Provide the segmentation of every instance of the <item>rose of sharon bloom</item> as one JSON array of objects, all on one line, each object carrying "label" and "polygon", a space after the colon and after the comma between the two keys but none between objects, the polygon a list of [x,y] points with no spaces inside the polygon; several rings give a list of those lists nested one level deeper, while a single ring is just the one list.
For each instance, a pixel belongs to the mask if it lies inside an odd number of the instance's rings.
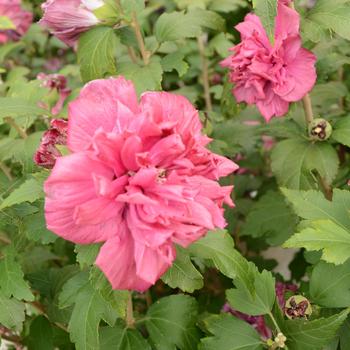
[{"label": "rose of sharon bloom", "polygon": [[88,30],[100,22],[93,12],[96,9],[104,4],[104,1],[90,0],[47,0],[42,6],[44,13],[43,17],[39,23],[50,30],[50,32],[69,46],[74,46],[78,39],[80,34]]},{"label": "rose of sharon bloom", "polygon": [[67,141],[67,132],[68,124],[66,120],[60,119],[53,119],[50,124],[49,130],[44,133],[39,147],[34,156],[34,162],[39,166],[49,169],[53,168],[55,164],[57,158],[62,156],[61,152],[57,149],[56,145],[66,145]]},{"label": "rose of sharon bloom", "polygon": [[230,196],[232,186],[221,187],[216,180],[233,172],[238,167],[231,161],[204,148],[211,140],[201,134],[202,126],[196,109],[184,97],[164,92],[148,92],[143,94],[139,103],[132,83],[120,77],[93,81],[83,88],[78,99],[69,104],[68,146],[72,154],[58,159],[53,170],[44,187],[46,195],[45,212],[48,228],[65,239],[81,244],[104,243],[95,262],[105,274],[115,289],[146,290],[171,266],[176,254],[174,243],[185,247],[201,237],[209,230],[226,225],[223,215],[223,203],[233,205]]},{"label": "rose of sharon bloom", "polygon": [[236,29],[241,33],[242,42],[231,49],[233,55],[224,60],[221,65],[230,69],[230,79],[235,85],[233,93],[238,102],[245,102],[249,104],[256,104],[264,118],[268,121],[274,116],[282,116],[288,112],[289,103],[302,99],[314,86],[316,79],[315,63],[317,58],[309,51],[301,47],[301,39],[299,33],[300,18],[298,13],[279,1],[275,27],[274,44],[271,44],[258,16],[249,13],[243,22],[237,25]]},{"label": "rose of sharon bloom", "polygon": [[42,81],[42,86],[48,88],[50,91],[56,89],[59,95],[59,98],[55,106],[52,108],[51,113],[55,116],[59,114],[63,107],[65,101],[68,96],[70,95],[71,91],[67,86],[67,80],[65,76],[60,74],[50,74],[46,75],[45,73],[40,73],[36,76],[38,80]]},{"label": "rose of sharon bloom", "polygon": [[32,22],[33,17],[31,12],[25,11],[21,6],[21,0],[0,0],[0,17],[4,16],[8,18],[12,23],[15,27],[14,29],[0,30],[0,44],[3,44],[9,41],[14,41],[19,40],[20,37],[26,33],[30,26]]}]

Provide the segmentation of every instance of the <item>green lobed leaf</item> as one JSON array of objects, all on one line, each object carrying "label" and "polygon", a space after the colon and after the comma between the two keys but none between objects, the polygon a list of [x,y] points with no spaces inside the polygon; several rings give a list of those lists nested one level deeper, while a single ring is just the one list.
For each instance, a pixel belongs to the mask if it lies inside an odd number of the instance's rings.
[{"label": "green lobed leaf", "polygon": [[307,16],[308,20],[314,22],[319,25],[323,28],[328,29],[333,31],[344,38],[350,40],[350,24],[349,20],[350,14],[350,2],[347,0],[335,0],[331,1],[325,0],[317,0],[315,7],[309,12]]},{"label": "green lobed leaf", "polygon": [[58,236],[53,233],[46,228],[46,224],[43,209],[39,209],[42,210],[38,213],[26,216],[24,219],[24,228],[27,238],[35,242],[40,242],[43,244],[47,244],[55,242],[57,240]]},{"label": "green lobed leaf", "polygon": [[159,42],[173,41],[185,38],[191,38],[199,36],[201,32],[201,26],[197,21],[193,21],[193,17],[183,12],[173,12],[171,13],[165,13],[160,16],[157,21],[155,25],[155,36]]},{"label": "green lobed leaf", "polygon": [[77,254],[76,259],[82,269],[89,266],[93,265],[96,259],[100,249],[101,245],[101,244],[80,245],[76,244],[78,245],[75,245],[75,251]]},{"label": "green lobed leaf", "polygon": [[349,350],[350,348],[350,321],[349,316],[348,318],[344,323],[339,332],[340,340],[340,349],[343,350]]},{"label": "green lobed leaf", "polygon": [[253,0],[253,6],[255,13],[259,16],[265,30],[271,42],[275,41],[274,40],[275,28],[275,19],[277,15],[277,5],[278,1],[276,0]]},{"label": "green lobed leaf", "polygon": [[254,292],[253,296],[240,280],[235,281],[236,289],[230,289],[226,291],[227,300],[233,308],[243,313],[254,316],[267,314],[271,312],[276,298],[275,291],[275,280],[270,272],[265,270],[259,273],[256,267],[255,271]]},{"label": "green lobed leaf", "polygon": [[185,292],[191,293],[195,290],[203,288],[203,277],[193,264],[190,258],[189,252],[185,249],[177,245],[176,250],[177,251],[176,258],[172,265],[162,277],[162,280],[172,288],[179,288]]},{"label": "green lobed leaf", "polygon": [[53,330],[51,324],[48,319],[43,316],[38,316],[31,322],[30,327],[29,334],[26,340],[26,345],[28,346],[28,350],[54,350],[53,334]]},{"label": "green lobed leaf", "polygon": [[240,233],[242,236],[246,235],[254,237],[264,237],[269,244],[274,245],[279,245],[289,238],[294,231],[297,222],[297,218],[292,209],[287,204],[283,195],[278,192],[273,192],[271,191],[261,197],[254,205],[251,209],[248,215]]},{"label": "green lobed leaf", "polygon": [[202,338],[200,343],[199,350],[263,350],[263,344],[257,331],[246,322],[227,314],[223,314],[221,315],[213,315],[203,321],[208,330],[213,336]]},{"label": "green lobed leaf", "polygon": [[3,293],[0,288],[0,324],[1,324],[10,329],[20,330],[22,329],[22,325],[25,319],[25,304],[13,298],[9,298]]},{"label": "green lobed leaf", "polygon": [[313,143],[306,140],[298,139],[289,139],[279,142],[272,152],[271,158],[272,162],[272,170],[281,186],[287,187],[293,189],[311,189],[316,187],[316,181],[312,175],[312,171],[317,171],[320,176],[329,184],[331,184],[338,172],[339,160],[336,150],[329,144],[319,142]]},{"label": "green lobed leaf", "polygon": [[221,12],[225,13],[235,11],[239,9],[240,8],[247,7],[248,3],[244,0],[212,0],[209,4],[209,9],[213,11]]},{"label": "green lobed leaf", "polygon": [[310,290],[311,300],[318,305],[331,308],[335,308],[350,307],[350,261],[347,261],[344,265],[337,266],[320,261],[313,269],[310,280]]},{"label": "green lobed leaf", "polygon": [[219,270],[226,276],[234,279],[238,278],[243,282],[247,289],[253,293],[254,283],[254,272],[252,268],[253,265],[248,262],[239,252],[234,249],[234,243],[232,238],[225,230],[218,230],[216,231],[209,231],[207,235],[193,244],[188,248],[191,254],[202,259],[210,259]]},{"label": "green lobed leaf", "polygon": [[349,211],[350,207],[350,192],[346,190],[334,189],[332,201],[328,201],[324,196],[322,192],[310,190],[311,191],[301,191],[285,189],[281,189],[283,193],[292,204],[296,213],[303,219],[312,220],[323,220],[327,219],[332,221],[346,230],[350,230],[350,215]]},{"label": "green lobed leaf", "polygon": [[87,32],[81,35],[79,40],[77,56],[78,56],[78,62],[80,66],[80,70],[83,81],[87,82],[94,79],[103,78],[108,75],[112,75],[116,74],[116,60],[115,56],[116,44],[116,36],[112,27],[98,26],[91,29]]},{"label": "green lobed leaf", "polygon": [[176,347],[181,350],[197,350],[197,346],[199,342],[200,335],[196,325],[198,314],[198,306],[196,300],[189,296],[179,294],[163,298],[159,300],[150,307],[147,313],[145,321],[146,326],[151,339],[155,345],[157,350],[172,350]]},{"label": "green lobed leaf", "polygon": [[200,27],[202,27],[216,31],[221,32],[225,32],[226,30],[226,23],[224,18],[217,13],[213,11],[198,8],[194,9],[191,9],[187,14],[188,17],[192,17],[192,19],[193,23],[197,23]]},{"label": "green lobed leaf", "polygon": [[178,51],[178,52],[171,53],[164,57],[161,62],[162,68],[165,72],[170,72],[175,69],[178,73],[180,78],[181,77],[187,72],[189,67],[188,63],[184,61],[184,54]]},{"label": "green lobed leaf", "polygon": [[42,115],[48,112],[43,109],[38,107],[31,102],[24,99],[13,97],[0,97],[0,118],[10,117],[14,118],[26,116],[30,117],[34,115],[35,116]]},{"label": "green lobed leaf", "polygon": [[14,247],[9,246],[2,250],[3,257],[0,261],[0,290],[7,298],[12,296],[20,300],[34,301],[34,297],[30,289],[28,283],[24,279],[24,275],[21,266],[16,259],[16,253]]},{"label": "green lobed leaf", "polygon": [[282,245],[287,248],[304,248],[308,250],[323,250],[322,259],[328,262],[336,264],[343,264],[346,260],[350,258],[350,232],[344,229],[332,221],[328,220],[320,220],[311,222],[310,227],[309,227],[294,235]]},{"label": "green lobed leaf", "polygon": [[4,199],[0,206],[0,210],[10,207],[16,204],[19,204],[24,202],[28,202],[32,203],[39,199],[44,197],[44,194],[41,183],[34,179],[28,179],[16,189],[11,192],[9,196]]},{"label": "green lobed leaf", "polygon": [[134,329],[126,328],[122,321],[118,321],[115,327],[102,327],[100,330],[100,350],[151,350],[151,348],[147,341],[143,338],[139,331]]},{"label": "green lobed leaf", "polygon": [[108,304],[102,298],[98,291],[94,290],[90,284],[87,284],[81,288],[75,298],[75,303],[70,321],[69,322],[68,328],[71,340],[75,343],[77,350],[94,350],[99,349],[99,324],[102,319],[112,326],[116,319],[117,315],[111,315],[111,311]]},{"label": "green lobed leaf", "polygon": [[139,95],[146,91],[157,90],[161,89],[162,76],[163,72],[161,63],[155,58],[146,66],[140,66],[136,64],[128,62],[121,62],[118,67],[118,74],[125,76],[127,79],[131,79],[134,82],[136,90]]},{"label": "green lobed leaf", "polygon": [[333,127],[332,138],[333,139],[338,142],[346,146],[350,147],[350,116],[345,116],[347,117],[343,117],[338,121],[337,121]]},{"label": "green lobed leaf", "polygon": [[322,318],[310,321],[300,320],[289,320],[284,323],[283,332],[287,338],[287,345],[289,350],[321,350],[332,340],[347,317],[349,311],[348,309],[327,318]]}]

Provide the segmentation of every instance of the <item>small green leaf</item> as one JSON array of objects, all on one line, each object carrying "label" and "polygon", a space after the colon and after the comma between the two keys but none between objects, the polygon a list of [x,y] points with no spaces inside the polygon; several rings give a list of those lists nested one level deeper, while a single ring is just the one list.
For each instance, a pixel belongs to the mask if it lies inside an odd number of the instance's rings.
[{"label": "small green leaf", "polygon": [[0,63],[2,63],[8,55],[17,49],[23,48],[24,46],[25,45],[21,42],[11,42],[13,43],[2,44],[0,47]]},{"label": "small green leaf", "polygon": [[162,280],[172,288],[179,288],[185,292],[191,293],[195,290],[203,287],[203,277],[200,273],[195,267],[191,261],[188,251],[181,247],[177,245],[177,254],[176,259],[173,263],[170,269],[162,276]]},{"label": "small green leaf", "polygon": [[104,327],[100,329],[100,350],[138,350],[151,350],[151,348],[147,341],[143,338],[139,331],[134,329],[126,328],[122,321],[118,321],[115,327]]},{"label": "small green leaf", "polygon": [[315,267],[312,272],[310,280],[310,292],[312,301],[321,306],[332,308],[350,307],[350,261],[347,261],[344,265],[337,266],[323,262],[319,262]]},{"label": "small green leaf", "polygon": [[271,42],[274,42],[275,26],[275,19],[277,15],[277,0],[253,0],[253,6],[255,13],[259,16],[265,30]]},{"label": "small green leaf", "polygon": [[20,300],[34,301],[34,297],[27,283],[24,279],[24,275],[21,267],[19,263],[15,260],[16,253],[13,247],[10,246],[5,249],[2,252],[4,256],[0,261],[0,288],[3,294],[8,297],[12,296]]},{"label": "small green leaf", "polygon": [[21,185],[16,189],[12,191],[10,195],[2,202],[0,206],[0,210],[18,204],[25,202],[29,202],[32,203],[39,199],[44,197],[44,194],[41,183],[34,179],[27,180]]},{"label": "small green leaf", "polygon": [[94,79],[103,78],[107,75],[112,75],[116,74],[116,60],[115,56],[116,46],[116,36],[112,27],[98,26],[81,35],[79,40],[78,51],[77,53],[80,66],[81,75],[84,82],[86,82]]},{"label": "small green leaf", "polygon": [[69,322],[68,328],[71,340],[75,343],[77,350],[94,350],[99,349],[99,335],[98,331],[100,322],[102,319],[109,323],[112,326],[117,316],[111,317],[111,311],[108,304],[103,300],[98,291],[94,290],[88,283],[85,286],[81,288],[76,296],[75,303],[70,321]]},{"label": "small green leaf", "polygon": [[179,294],[163,298],[158,301],[149,308],[147,314],[145,323],[151,339],[154,343],[157,350],[172,350],[176,347],[181,350],[197,350],[197,346],[200,338],[200,335],[196,325],[198,314],[198,306],[196,300],[191,297]]},{"label": "small green leaf", "polygon": [[276,296],[275,295],[275,279],[273,278],[271,273],[265,270],[260,274],[257,269],[255,271],[254,292],[253,296],[242,283],[240,280],[235,281],[236,288],[228,290],[226,293],[228,301],[233,308],[243,313],[254,316],[263,315],[270,313],[274,304]]},{"label": "small green leaf", "polygon": [[178,52],[171,53],[164,57],[161,62],[162,68],[165,72],[170,72],[175,69],[178,73],[181,78],[187,71],[189,67],[188,63],[184,61],[184,54],[178,51]]},{"label": "small green leaf", "polygon": [[38,107],[30,101],[24,99],[12,97],[0,97],[0,118],[10,117],[14,118],[19,117],[26,117],[26,116],[30,117],[34,115],[38,116],[39,115],[43,115],[49,113],[43,109]]},{"label": "small green leaf", "polygon": [[332,221],[346,230],[350,230],[350,217],[349,213],[350,203],[350,192],[347,190],[343,190],[335,189],[333,192],[333,197],[332,201],[328,201],[321,192],[311,190],[309,191],[301,191],[285,189],[281,189],[283,193],[292,204],[297,215],[304,219],[311,220],[323,220],[327,219]]},{"label": "small green leaf", "polygon": [[29,215],[24,218],[24,228],[27,238],[35,242],[39,242],[39,241],[43,244],[47,244],[55,242],[58,236],[53,233],[46,228],[46,224],[43,209],[41,211],[32,215]]},{"label": "small green leaf", "polygon": [[311,189],[316,187],[317,182],[312,176],[312,171],[317,171],[320,176],[324,178],[327,183],[331,184],[338,172],[339,161],[337,153],[335,149],[330,144],[318,142],[314,143],[300,139],[290,139],[279,142],[273,151],[271,156],[272,160],[272,170],[281,186],[287,187],[293,189]]},{"label": "small green leaf", "polygon": [[257,331],[247,323],[230,315],[224,314],[222,315],[214,315],[205,320],[204,321],[205,326],[213,336],[202,338],[200,343],[199,350],[263,350],[263,344]]},{"label": "small green leaf", "polygon": [[26,340],[27,345],[29,350],[52,350],[55,348],[53,340],[53,330],[51,325],[47,318],[43,316],[37,316],[31,323],[30,328],[29,335]]},{"label": "small green leaf", "polygon": [[317,0],[315,7],[307,14],[307,19],[319,25],[323,28],[328,29],[333,31],[344,38],[350,40],[350,25],[349,21],[350,13],[350,4],[348,0],[335,0],[331,1],[325,0]]},{"label": "small green leaf", "polygon": [[304,248],[308,250],[323,250],[322,259],[328,262],[333,263],[338,265],[343,263],[350,258],[350,232],[344,229],[332,221],[328,220],[312,221],[309,227],[291,237],[283,246],[287,248]]},{"label": "small green leaf", "polygon": [[269,244],[274,245],[279,245],[289,238],[294,231],[297,222],[297,218],[292,209],[287,204],[283,195],[277,192],[269,192],[263,196],[253,206],[248,215],[240,233],[242,236],[246,235],[254,237],[264,237]]},{"label": "small green leaf", "polygon": [[215,231],[211,231],[203,238],[194,243],[188,248],[191,254],[202,259],[210,259],[219,270],[225,275],[231,278],[239,278],[250,291],[253,292],[254,284],[254,273],[251,267],[251,265],[239,252],[234,249],[234,242],[230,235],[226,231],[220,230]]},{"label": "small green leaf", "polygon": [[75,252],[77,253],[77,257],[76,258],[79,263],[80,267],[83,269],[92,265],[93,265],[96,259],[100,249],[101,245],[102,244],[92,244],[88,245],[76,245],[75,248]]},{"label": "small green leaf", "polygon": [[283,332],[287,339],[287,345],[289,350],[323,350],[325,345],[327,345],[333,338],[340,327],[344,322],[350,310],[346,309],[340,313],[327,318],[322,318],[311,321],[301,320],[292,320],[284,322]]},{"label": "small green leaf", "polygon": [[346,146],[350,147],[350,116],[345,116],[347,117],[343,117],[338,121],[337,121],[333,127],[332,138],[336,141]]},{"label": "small green leaf", "polygon": [[25,319],[25,304],[13,298],[7,298],[0,288],[0,323],[6,327],[11,329],[22,330],[22,325]]},{"label": "small green leaf", "polygon": [[191,17],[192,17],[193,23],[196,23],[201,27],[207,28],[218,32],[225,32],[226,30],[226,24],[225,19],[215,12],[198,8],[189,11],[186,16]]},{"label": "small green leaf", "polygon": [[157,21],[155,25],[155,33],[156,37],[159,42],[170,41],[174,41],[180,39],[187,38],[191,38],[199,36],[201,32],[201,27],[197,21],[193,21],[193,17],[188,15],[183,12],[173,12],[171,13],[165,13],[160,16]]},{"label": "small green leaf", "polygon": [[160,90],[161,88],[162,76],[163,72],[161,64],[157,57],[154,57],[152,61],[146,66],[140,66],[136,64],[128,62],[121,62],[118,67],[118,74],[124,76],[128,79],[130,79],[134,82],[136,89],[137,93],[140,95],[142,92],[154,90]]}]

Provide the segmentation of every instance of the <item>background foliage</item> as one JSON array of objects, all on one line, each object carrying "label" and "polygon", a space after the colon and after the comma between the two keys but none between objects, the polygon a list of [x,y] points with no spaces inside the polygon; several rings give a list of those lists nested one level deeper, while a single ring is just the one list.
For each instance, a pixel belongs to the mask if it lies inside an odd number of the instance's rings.
[{"label": "background foliage", "polygon": [[[276,5],[275,0],[196,0],[122,0],[117,25],[95,27],[82,35],[76,53],[34,23],[21,41],[0,46],[0,198],[0,321],[2,338],[29,349],[101,349],[212,350],[239,349],[256,350],[270,347],[252,326],[230,314],[220,313],[226,299],[235,310],[251,315],[264,315],[275,336],[279,330],[286,336],[288,350],[350,350],[350,263],[350,194],[347,182],[350,177],[350,93],[350,0],[318,0],[313,8],[307,0],[297,0],[295,4],[302,17],[303,44],[317,55],[318,82],[311,95],[315,115],[326,119],[333,127],[331,139],[321,142],[309,140],[301,103],[294,104],[287,116],[265,124],[256,109],[237,104],[230,92],[231,87],[218,63],[228,55],[228,48],[239,41],[239,34],[232,28],[254,7],[271,36]],[[133,293],[134,313],[131,324],[128,292],[113,291],[102,273],[93,264],[100,246],[76,246],[57,237],[45,228],[42,185],[49,173],[35,166],[32,157],[52,116],[50,111],[58,99],[57,93],[42,86],[36,77],[39,72],[64,74],[72,92],[59,116],[67,117],[67,103],[76,96],[84,83],[97,78],[121,74],[135,82],[139,94],[146,90],[165,90],[184,95],[200,109],[206,133],[213,139],[212,149],[238,162],[241,168],[237,175],[224,181],[235,185],[235,209],[226,209],[227,231],[212,232],[186,250],[178,247],[176,263],[146,294]],[[313,305],[311,318],[288,320],[277,305],[275,291],[275,280],[294,282]],[[264,258],[261,252],[270,247],[298,248],[290,265],[290,277],[272,272],[279,262]],[[25,2],[34,12],[37,20],[41,18],[40,0]],[[135,33],[135,22],[139,25],[145,45],[142,49]]]}]

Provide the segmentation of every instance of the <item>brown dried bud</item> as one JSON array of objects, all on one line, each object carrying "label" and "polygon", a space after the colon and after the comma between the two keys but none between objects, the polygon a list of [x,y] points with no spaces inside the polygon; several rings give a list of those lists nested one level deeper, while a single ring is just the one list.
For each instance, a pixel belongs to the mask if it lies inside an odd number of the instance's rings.
[{"label": "brown dried bud", "polygon": [[324,119],[318,118],[312,121],[309,126],[309,135],[312,140],[320,141],[324,141],[326,140],[331,136],[332,132],[332,127],[329,122]]}]

